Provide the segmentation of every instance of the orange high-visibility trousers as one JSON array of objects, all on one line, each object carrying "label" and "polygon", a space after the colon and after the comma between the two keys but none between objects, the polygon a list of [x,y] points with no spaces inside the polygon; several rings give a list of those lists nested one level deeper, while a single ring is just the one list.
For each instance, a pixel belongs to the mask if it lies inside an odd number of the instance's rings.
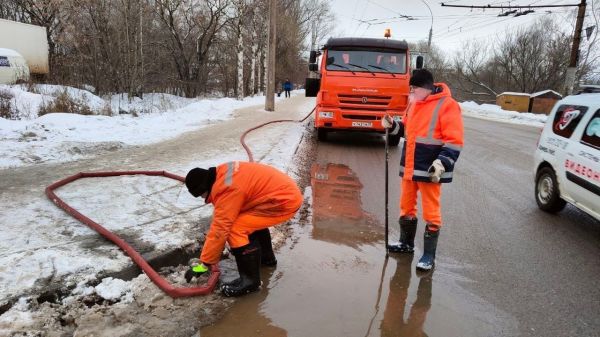
[{"label": "orange high-visibility trousers", "polygon": [[249,244],[249,235],[256,231],[282,223],[290,219],[294,216],[295,212],[287,215],[272,217],[266,217],[258,216],[247,213],[240,214],[233,224],[227,240],[231,248],[238,248]]},{"label": "orange high-visibility trousers", "polygon": [[426,223],[433,224],[441,227],[442,223],[440,199],[441,195],[441,184],[428,182],[419,182],[406,179],[401,179],[400,215],[401,216],[407,216],[416,217],[417,213],[417,192],[420,192],[421,196],[421,200],[423,217]]}]

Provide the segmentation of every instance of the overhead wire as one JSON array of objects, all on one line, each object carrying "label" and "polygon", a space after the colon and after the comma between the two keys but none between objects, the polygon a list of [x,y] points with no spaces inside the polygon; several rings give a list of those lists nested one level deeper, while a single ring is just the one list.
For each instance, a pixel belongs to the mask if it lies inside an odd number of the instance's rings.
[{"label": "overhead wire", "polygon": [[[480,20],[475,23],[466,24],[456,28],[450,30],[448,25],[446,29],[442,29],[442,33],[434,34],[434,37],[444,37],[444,38],[452,36],[466,32],[471,31],[473,26],[477,26],[477,28],[482,28],[481,24],[487,22],[491,25],[497,24],[506,21],[506,19],[511,19],[514,17],[507,17],[505,18],[499,17],[494,13],[490,20]],[[551,13],[560,12],[564,12],[559,10],[559,11],[530,13],[529,15],[533,16],[546,15]],[[536,0],[530,4],[532,5],[541,1],[542,0]],[[500,21],[493,22],[497,17]],[[555,4],[562,0],[557,0],[559,1],[554,1]],[[515,2],[512,0],[511,4]],[[474,17],[471,14],[470,17]],[[518,6],[523,6],[522,4]]]},{"label": "overhead wire", "polygon": [[[488,11],[487,14],[483,8],[481,13],[473,13],[469,15],[461,14],[433,15],[436,22],[451,20],[452,22],[440,29],[434,27],[433,32],[433,38],[453,38],[462,34],[471,32],[476,29],[500,24],[514,18],[513,16],[502,17],[498,17],[497,9],[492,9],[496,12]],[[354,29],[354,36],[362,29],[360,36],[364,36],[372,26],[387,24],[397,24],[409,21],[422,21],[431,20],[431,15],[409,15],[397,11],[381,4],[373,0],[363,0],[364,5],[359,18],[356,17],[356,12],[359,7],[360,0],[356,0],[352,20],[359,22]],[[385,18],[374,18],[364,19],[366,12],[370,5],[378,7],[387,11],[399,15]],[[539,0],[527,1],[527,5],[522,1],[515,0],[511,1],[504,0],[502,1],[487,2],[487,4],[507,4],[506,7],[534,5],[544,0]],[[564,17],[563,13],[570,11],[568,10],[555,10],[551,11],[538,12],[527,14],[530,16],[539,16],[553,14],[558,14]],[[553,5],[565,1],[563,0],[559,0],[548,3]],[[462,0],[442,1],[447,4],[457,2]]]},{"label": "overhead wire", "polygon": [[[363,0],[363,1],[365,4],[362,11],[361,12],[360,21],[363,18],[367,8],[368,8],[369,1],[367,0]],[[356,36],[356,34],[358,30],[361,25],[360,22],[356,27],[353,35]]]},{"label": "overhead wire", "polygon": [[[485,22],[479,22],[473,25],[465,27],[460,27],[460,30],[456,29],[450,32],[442,33],[438,35],[433,35],[437,38],[443,38],[445,39],[454,37],[480,28],[492,26],[506,21],[512,19],[512,17],[506,17],[504,18],[499,18],[498,17],[499,21],[493,22],[483,21]],[[539,16],[557,14],[559,14],[555,12],[547,13],[532,13],[531,16]],[[519,26],[530,24],[532,22],[526,22],[516,25]]]}]

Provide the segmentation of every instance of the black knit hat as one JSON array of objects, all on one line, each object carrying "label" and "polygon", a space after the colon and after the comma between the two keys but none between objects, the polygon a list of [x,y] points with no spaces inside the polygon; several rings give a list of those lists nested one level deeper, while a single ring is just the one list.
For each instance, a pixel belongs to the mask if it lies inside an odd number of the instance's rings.
[{"label": "black knit hat", "polygon": [[200,196],[205,192],[210,193],[211,188],[215,181],[216,175],[216,168],[212,167],[208,169],[196,168],[189,171],[185,178],[185,182],[189,192],[196,198]]},{"label": "black knit hat", "polygon": [[428,70],[424,69],[418,69],[414,70],[410,79],[409,84],[411,86],[419,87],[432,90],[434,89],[434,84],[433,75]]}]

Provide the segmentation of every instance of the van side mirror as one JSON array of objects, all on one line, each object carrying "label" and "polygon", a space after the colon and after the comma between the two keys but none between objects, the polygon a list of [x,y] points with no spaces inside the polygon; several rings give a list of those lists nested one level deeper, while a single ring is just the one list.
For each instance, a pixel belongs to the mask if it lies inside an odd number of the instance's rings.
[{"label": "van side mirror", "polygon": [[318,54],[317,56],[317,51],[310,51],[309,62],[309,64],[313,64],[317,62],[316,61]]},{"label": "van side mirror", "polygon": [[423,67],[423,65],[424,61],[423,56],[419,55],[418,57],[417,55],[416,62],[416,68],[418,69],[422,69]]}]

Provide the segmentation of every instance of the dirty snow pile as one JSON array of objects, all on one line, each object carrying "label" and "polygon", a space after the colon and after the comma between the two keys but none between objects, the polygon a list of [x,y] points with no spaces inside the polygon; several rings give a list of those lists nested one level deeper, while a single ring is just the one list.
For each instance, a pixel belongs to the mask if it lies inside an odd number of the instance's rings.
[{"label": "dirty snow pile", "polygon": [[[115,245],[108,243],[95,232],[58,208],[43,195],[43,188],[14,192],[9,189],[0,193],[0,203],[4,206],[0,212],[0,222],[3,226],[0,248],[0,335],[10,335],[17,332],[30,331],[39,332],[47,321],[56,324],[59,310],[67,312],[62,317],[80,317],[83,311],[87,318],[77,318],[79,334],[86,335],[83,322],[94,322],[89,328],[96,328],[106,318],[97,312],[110,311],[115,302],[115,312],[124,312],[144,301],[164,313],[170,306],[160,307],[159,295],[165,297],[143,274],[130,281],[118,279],[118,273],[131,265],[130,259]],[[57,190],[57,194],[73,207],[109,230],[118,234],[143,254],[163,254],[177,248],[197,245],[210,220],[212,206],[203,204],[188,193],[181,182],[162,177],[140,176],[123,176],[98,179],[80,179]],[[175,98],[168,103],[173,105],[168,113],[141,113],[140,117],[124,116],[84,116],[69,114],[51,114],[28,121],[0,120],[0,133],[6,133],[4,124],[41,122],[49,130],[56,128],[68,133],[74,128],[80,131],[90,123],[112,123],[105,133],[117,133],[133,129],[131,138],[140,138],[135,130],[147,119],[159,124],[153,134],[149,131],[143,136],[160,141],[160,127],[171,128],[163,118],[170,115],[180,116],[171,120],[184,128],[191,118],[200,118],[191,108],[205,101],[222,109],[222,115],[233,120],[223,122],[229,127],[241,127],[240,132],[251,126],[233,119],[235,107],[254,104],[259,107],[235,114],[260,112],[264,97],[239,102],[227,99],[191,100]],[[257,160],[274,166],[295,176],[294,155],[306,129],[306,123],[277,123],[251,133],[245,138]],[[180,158],[164,164],[163,170],[182,174],[194,166],[209,167],[229,161],[248,158],[242,147],[216,144],[215,151],[205,147],[196,158]],[[314,105],[314,100],[307,100],[302,105],[293,106],[299,112],[310,111]],[[92,133],[98,136],[80,135],[93,142],[103,135],[101,131],[90,128],[82,133]],[[122,109],[139,109],[144,102],[134,101]],[[48,131],[46,137],[55,136],[58,142],[64,142],[64,135]],[[43,304],[45,290],[58,297]],[[49,140],[40,140],[39,147],[54,145]],[[3,145],[0,155],[7,152],[3,135],[0,140]],[[56,115],[52,126],[44,119]],[[195,122],[197,129],[210,121]],[[143,315],[147,308],[142,305],[139,309]],[[141,283],[144,287],[143,297],[139,289]],[[282,117],[277,114],[273,114],[274,120]],[[96,305],[88,311],[87,304]],[[133,301],[133,306],[125,306]]]},{"label": "dirty snow pile", "polygon": [[462,109],[463,115],[471,117],[481,118],[490,120],[507,122],[517,124],[534,126],[538,127],[542,127],[545,123],[547,119],[547,116],[542,114],[524,113],[504,110],[499,106],[492,104],[478,104],[472,101],[460,103]]},{"label": "dirty snow pile", "polygon": [[[0,169],[28,165],[45,162],[63,162],[88,157],[90,152],[110,151],[127,146],[151,144],[173,138],[183,133],[201,128],[214,122],[229,119],[234,110],[245,107],[264,103],[264,96],[257,96],[239,100],[230,98],[208,99],[197,98],[191,99],[165,94],[146,94],[143,99],[137,97],[129,101],[125,95],[115,95],[105,100],[85,90],[55,85],[38,85],[30,93],[24,85],[0,85],[0,90],[12,94],[11,105],[19,111],[20,120],[11,120],[0,118]],[[53,101],[60,93],[66,93],[75,102],[84,102],[96,115],[83,115],[68,113],[51,113],[38,117],[39,108]],[[101,115],[112,111],[113,116]]]},{"label": "dirty snow pile", "polygon": [[7,94],[11,97],[10,101],[11,111],[22,119],[30,119],[37,118],[41,108],[49,105],[55,101],[59,95],[66,94],[72,102],[86,105],[94,113],[101,113],[108,108],[107,102],[101,98],[88,91],[66,86],[38,84],[29,88],[25,85],[0,85],[0,92]]}]

